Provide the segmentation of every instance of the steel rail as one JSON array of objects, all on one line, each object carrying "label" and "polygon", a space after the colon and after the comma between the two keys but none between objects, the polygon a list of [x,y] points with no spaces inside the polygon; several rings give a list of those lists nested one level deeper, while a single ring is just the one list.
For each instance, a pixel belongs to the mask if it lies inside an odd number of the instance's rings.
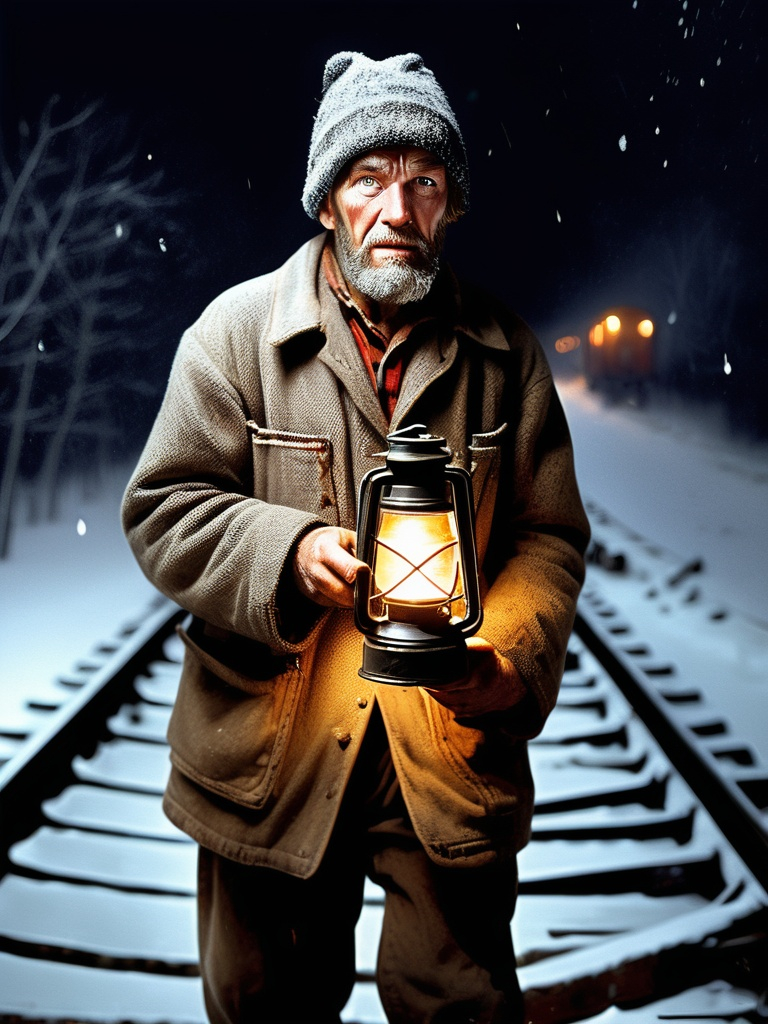
[{"label": "steel rail", "polygon": [[687,783],[759,883],[768,893],[768,832],[758,809],[746,796],[736,782],[726,776],[718,765],[714,756],[685,723],[676,720],[664,695],[656,690],[628,654],[618,649],[604,618],[586,607],[582,601],[578,608],[574,630],[599,661],[650,730],[668,758]]},{"label": "steel rail", "polygon": [[63,781],[71,775],[71,763],[74,756],[94,749],[105,727],[108,716],[116,711],[132,692],[134,679],[152,657],[159,654],[163,643],[176,624],[185,614],[176,604],[165,598],[159,598],[156,609],[138,624],[130,634],[92,675],[88,681],[55,711],[51,712],[42,727],[29,736],[12,758],[0,768],[0,879],[8,871],[7,851],[14,842],[29,832],[31,824],[41,816],[40,804],[46,795],[61,789]]}]

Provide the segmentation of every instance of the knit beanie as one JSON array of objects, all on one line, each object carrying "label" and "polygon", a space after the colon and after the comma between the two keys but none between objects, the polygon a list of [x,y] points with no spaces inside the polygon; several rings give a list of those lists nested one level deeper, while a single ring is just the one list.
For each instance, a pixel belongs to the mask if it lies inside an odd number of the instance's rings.
[{"label": "knit beanie", "polygon": [[315,218],[339,171],[351,160],[372,149],[396,146],[415,146],[428,150],[441,160],[459,191],[464,209],[468,206],[469,177],[464,143],[454,114],[442,89],[420,55],[412,53],[375,61],[358,52],[340,52],[329,59],[325,67],[322,98],[314,123],[310,145],[308,167],[302,199],[303,206],[309,216]]}]

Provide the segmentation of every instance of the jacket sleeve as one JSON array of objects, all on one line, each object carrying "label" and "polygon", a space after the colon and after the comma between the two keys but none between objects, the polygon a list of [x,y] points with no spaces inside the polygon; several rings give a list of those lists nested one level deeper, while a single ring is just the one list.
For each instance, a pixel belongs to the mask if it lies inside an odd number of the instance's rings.
[{"label": "jacket sleeve", "polygon": [[579,593],[584,580],[584,554],[591,534],[576,482],[572,445],[566,419],[544,355],[537,341],[529,333],[531,361],[516,402],[508,402],[512,410],[502,457],[502,470],[485,567],[490,585],[484,599],[484,618],[481,634],[514,663],[527,687],[528,697],[508,714],[517,735],[536,735],[556,702]]},{"label": "jacket sleeve", "polygon": [[[282,622],[278,606],[278,589],[286,571],[293,546],[304,532],[321,522],[312,514],[253,498],[252,444],[246,422],[260,413],[260,389],[254,384],[258,371],[249,368],[250,380],[244,380],[221,318],[206,314],[184,334],[174,361],[165,397],[138,465],[125,491],[122,508],[123,526],[130,545],[145,575],[157,588],[187,610],[214,625],[262,642],[278,653],[293,653],[308,645],[321,621],[317,614],[303,617],[302,624]],[[253,365],[253,342],[248,350]]]}]

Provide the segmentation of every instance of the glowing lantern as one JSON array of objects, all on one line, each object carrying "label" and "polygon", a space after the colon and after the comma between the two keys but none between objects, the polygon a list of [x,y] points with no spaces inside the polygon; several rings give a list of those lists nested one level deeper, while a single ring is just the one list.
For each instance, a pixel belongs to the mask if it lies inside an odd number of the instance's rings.
[{"label": "glowing lantern", "polygon": [[389,434],[385,468],[370,470],[361,483],[357,535],[357,555],[368,567],[357,574],[355,597],[355,622],[364,636],[362,676],[375,681],[403,685],[436,686],[462,677],[467,671],[465,638],[477,631],[482,621],[475,543],[471,479],[464,469],[448,465],[452,455],[443,438],[429,434],[421,424]]}]

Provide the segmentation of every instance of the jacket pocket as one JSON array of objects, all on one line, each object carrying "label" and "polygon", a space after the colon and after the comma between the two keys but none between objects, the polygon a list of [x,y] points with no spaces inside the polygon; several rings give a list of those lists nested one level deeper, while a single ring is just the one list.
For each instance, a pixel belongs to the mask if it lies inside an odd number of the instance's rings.
[{"label": "jacket pocket", "polygon": [[337,499],[332,470],[332,446],[330,438],[268,429],[259,426],[253,421],[248,421],[247,425],[252,441],[254,484],[254,496],[272,504],[285,505],[315,514],[330,525],[339,525]]},{"label": "jacket pocket", "polygon": [[303,676],[296,664],[282,663],[282,671],[268,680],[247,676],[216,658],[193,640],[184,629],[179,632],[187,648],[181,682],[169,726],[168,737],[171,747],[171,760],[182,773],[203,787],[234,802],[250,808],[263,808],[271,793],[283,758],[293,722]]},{"label": "jacket pocket", "polygon": [[473,720],[460,721],[450,712],[436,701],[430,700],[428,704],[434,743],[440,751],[443,760],[458,780],[474,792],[488,814],[497,817],[532,809],[533,787],[526,744],[501,726],[501,716],[492,713]]},{"label": "jacket pocket", "polygon": [[482,565],[490,534],[495,506],[501,463],[500,438],[507,428],[506,423],[494,431],[473,435],[469,451],[471,461],[470,468],[474,500],[476,537],[479,561]]}]

